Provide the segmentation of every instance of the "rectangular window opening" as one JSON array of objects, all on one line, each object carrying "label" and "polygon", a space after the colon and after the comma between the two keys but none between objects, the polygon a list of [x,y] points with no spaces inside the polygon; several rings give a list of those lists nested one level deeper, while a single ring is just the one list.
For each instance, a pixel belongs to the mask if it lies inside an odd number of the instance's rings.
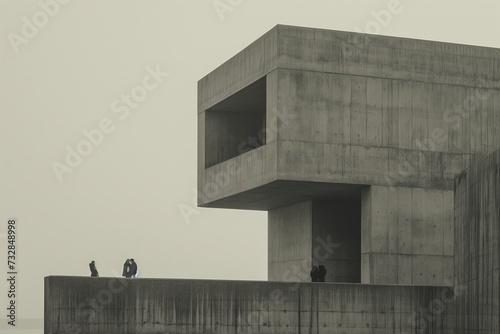
[{"label": "rectangular window opening", "polygon": [[266,144],[265,132],[266,124],[266,77],[263,77],[210,108],[206,110],[205,121],[205,169],[213,166],[252,150],[262,146]]}]

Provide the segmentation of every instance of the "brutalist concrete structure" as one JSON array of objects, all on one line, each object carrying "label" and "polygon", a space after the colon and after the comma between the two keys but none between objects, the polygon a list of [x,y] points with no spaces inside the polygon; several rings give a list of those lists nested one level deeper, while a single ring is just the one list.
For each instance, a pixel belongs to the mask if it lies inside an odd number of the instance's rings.
[{"label": "brutalist concrete structure", "polygon": [[[90,333],[495,333],[499,332],[500,190],[499,164],[500,134],[500,50],[490,48],[279,25],[198,82],[198,204],[205,207],[268,211],[268,282],[236,282],[163,280],[109,281],[100,278],[99,289],[91,279],[48,277],[46,281],[46,333],[56,333],[74,321]],[[102,317],[90,316],[94,308],[80,305],[79,314],[75,309],[77,302],[106,290],[118,281],[128,286],[112,296]],[[326,283],[310,283],[310,266],[322,264],[327,268]],[[116,327],[124,320],[128,327]]]},{"label": "brutalist concrete structure", "polygon": [[[500,147],[499,50],[470,46],[286,26],[278,26],[200,81],[198,113],[199,127],[198,155],[199,205],[209,207],[269,210],[269,280],[310,280],[308,271],[294,277],[286,274],[290,266],[309,267],[315,262],[324,262],[328,270],[327,281],[360,283],[437,285],[454,280],[454,176],[464,170],[475,155],[488,154]],[[322,243],[328,235],[340,246],[326,261],[315,261]]]}]

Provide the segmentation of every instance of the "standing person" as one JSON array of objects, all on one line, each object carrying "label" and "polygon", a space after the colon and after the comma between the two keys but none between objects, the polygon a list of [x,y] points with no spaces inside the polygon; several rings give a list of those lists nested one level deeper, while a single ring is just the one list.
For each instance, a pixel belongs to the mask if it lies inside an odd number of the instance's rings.
[{"label": "standing person", "polygon": [[317,266],[313,266],[311,272],[310,270],[310,275],[312,279],[312,282],[318,282],[318,274],[319,276],[318,268]]},{"label": "standing person", "polygon": [[123,271],[122,276],[127,277],[125,278],[129,278],[131,277],[130,272],[130,261],[131,260],[127,259],[124,264],[123,267]]},{"label": "standing person", "polygon": [[318,281],[321,282],[325,282],[325,279],[327,271],[325,267],[323,265],[319,265],[318,270]]},{"label": "standing person", "polygon": [[98,272],[95,265],[95,261],[93,259],[90,264],[89,262],[89,266],[91,273],[91,277],[99,277]]},{"label": "standing person", "polygon": [[129,271],[130,277],[135,277],[137,273],[137,265],[133,258],[131,258],[130,261],[130,273]]}]

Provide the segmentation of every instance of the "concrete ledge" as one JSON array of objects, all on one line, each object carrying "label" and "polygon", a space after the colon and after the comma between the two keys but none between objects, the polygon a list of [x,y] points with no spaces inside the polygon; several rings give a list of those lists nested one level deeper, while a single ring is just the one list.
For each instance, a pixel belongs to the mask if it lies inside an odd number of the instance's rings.
[{"label": "concrete ledge", "polygon": [[447,329],[441,327],[446,314],[428,321],[422,315],[433,301],[442,299],[442,294],[451,295],[451,287],[393,286],[328,283],[295,283],[248,281],[187,280],[171,279],[135,279],[50,276],[45,278],[45,334],[77,333],[82,334],[211,333],[403,333],[448,333]]}]

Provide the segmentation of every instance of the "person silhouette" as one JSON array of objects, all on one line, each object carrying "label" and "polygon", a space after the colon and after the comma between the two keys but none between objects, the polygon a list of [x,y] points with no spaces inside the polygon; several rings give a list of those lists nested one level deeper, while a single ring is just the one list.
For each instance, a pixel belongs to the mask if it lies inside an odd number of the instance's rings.
[{"label": "person silhouette", "polygon": [[122,275],[123,276],[126,278],[130,278],[131,277],[130,272],[130,261],[131,260],[127,259],[124,264],[123,266],[123,270]]},{"label": "person silhouette", "polygon": [[89,266],[91,273],[91,277],[99,277],[98,272],[95,265],[95,261],[92,260],[89,264]]},{"label": "person silhouette", "polygon": [[325,279],[327,271],[325,267],[323,265],[319,265],[318,270],[318,281],[321,282],[325,282]]},{"label": "person silhouette", "polygon": [[318,268],[317,266],[313,266],[311,272],[310,270],[310,275],[312,279],[312,282],[318,282],[318,274],[319,276]]},{"label": "person silhouette", "polygon": [[138,270],[137,265],[133,258],[132,258],[128,261],[130,261],[130,269],[129,273],[130,277],[136,277],[137,271]]}]

